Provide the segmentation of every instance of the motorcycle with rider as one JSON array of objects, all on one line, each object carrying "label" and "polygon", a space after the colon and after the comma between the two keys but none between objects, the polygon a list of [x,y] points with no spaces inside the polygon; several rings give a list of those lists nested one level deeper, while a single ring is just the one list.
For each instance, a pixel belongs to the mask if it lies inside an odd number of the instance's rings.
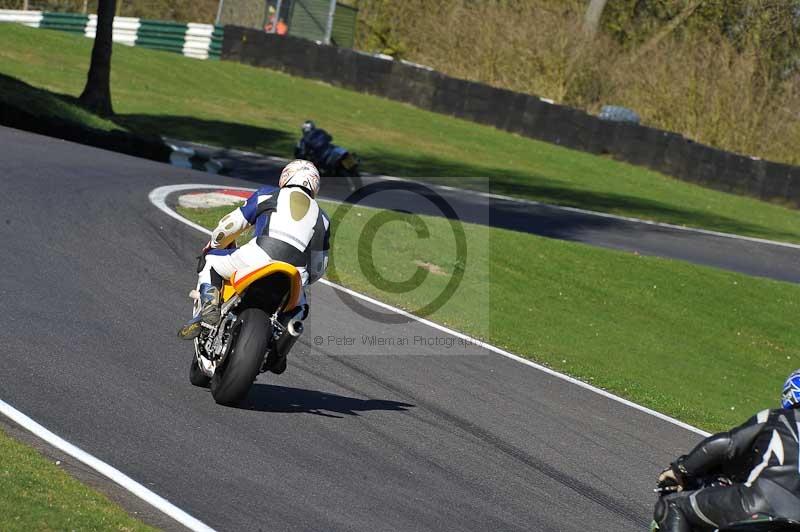
[{"label": "motorcycle with rider", "polygon": [[740,426],[728,431],[712,435],[702,441],[688,454],[681,456],[660,474],[656,491],[661,495],[655,506],[651,532],[729,531],[756,532],[800,531],[800,369],[788,376],[782,391],[781,408],[761,411]]},{"label": "motorcycle with rider", "polygon": [[[319,172],[312,162],[295,159],[282,170],[278,188],[262,187],[252,194],[241,207],[233,210],[219,221],[200,257],[197,285],[191,296],[195,299],[193,317],[178,332],[180,338],[194,341],[195,351],[188,375],[192,384],[209,387],[216,402],[223,404],[235,404],[245,397],[257,375],[262,372],[283,373],[287,366],[287,354],[303,331],[303,323],[310,313],[304,289],[322,277],[327,267],[330,236],[330,219],[316,202],[320,181]],[[252,226],[254,237],[241,247],[236,246],[236,238]]]},{"label": "motorcycle with rider", "polygon": [[328,132],[321,128],[316,127],[315,122],[306,119],[301,128],[302,136],[295,148],[294,155],[296,159],[305,159],[314,163],[322,175],[334,177],[351,177],[356,178],[360,176],[358,159],[355,155],[344,148],[332,143],[333,138]]}]

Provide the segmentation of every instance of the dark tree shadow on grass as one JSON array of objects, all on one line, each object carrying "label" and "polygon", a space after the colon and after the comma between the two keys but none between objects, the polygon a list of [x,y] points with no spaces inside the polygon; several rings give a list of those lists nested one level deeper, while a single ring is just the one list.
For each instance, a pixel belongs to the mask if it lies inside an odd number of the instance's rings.
[{"label": "dark tree shadow on grass", "polygon": [[172,115],[118,114],[113,119],[116,124],[137,133],[162,136],[208,144],[224,148],[239,147],[254,151],[266,153],[291,153],[296,139],[284,131],[269,128],[223,121]]},{"label": "dark tree shadow on grass", "polygon": [[[81,121],[90,118],[103,119],[80,106],[76,97],[35,87],[11,76],[0,74],[0,106],[4,111],[1,115],[4,126],[14,110],[38,116],[53,124],[60,123],[66,126],[86,126]],[[15,128],[17,124],[8,124]]]},{"label": "dark tree shadow on grass", "polygon": [[374,411],[378,410],[383,411],[403,412],[415,406],[407,403],[385,400],[361,399],[313,390],[255,383],[247,396],[237,407],[242,409],[276,413],[306,413],[328,417],[341,418],[345,416],[358,416],[360,412]]}]

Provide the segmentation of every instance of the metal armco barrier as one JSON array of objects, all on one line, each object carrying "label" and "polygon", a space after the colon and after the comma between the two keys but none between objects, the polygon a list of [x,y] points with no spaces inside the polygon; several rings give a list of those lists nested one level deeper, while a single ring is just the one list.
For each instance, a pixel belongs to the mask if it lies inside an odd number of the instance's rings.
[{"label": "metal armco barrier", "polygon": [[[186,24],[145,20],[129,17],[115,17],[113,28],[113,42],[183,54],[188,57],[203,59],[218,59],[221,53],[224,31],[223,27],[206,24],[190,23]],[[97,19],[96,15],[13,10],[0,10],[0,22],[15,22],[34,27],[64,31],[94,38],[96,34]]]},{"label": "metal armco barrier", "polygon": [[540,140],[595,154],[608,154],[619,160],[651,169],[690,182],[722,191],[748,195],[762,199],[781,199],[800,208],[800,167],[757,159],[724,151],[697,143],[678,134],[635,124],[607,121],[573,108],[546,102],[539,97],[454,78],[421,66],[321,44],[289,36],[280,36],[240,27],[225,26],[222,59],[283,71],[296,76],[322,80],[331,84],[408,103],[420,108],[465,119]]}]

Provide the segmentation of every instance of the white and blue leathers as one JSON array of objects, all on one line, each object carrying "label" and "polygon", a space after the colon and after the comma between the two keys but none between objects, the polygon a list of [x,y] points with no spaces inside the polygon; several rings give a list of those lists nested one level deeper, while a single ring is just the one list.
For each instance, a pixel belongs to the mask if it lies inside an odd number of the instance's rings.
[{"label": "white and blue leathers", "polygon": [[[212,250],[206,254],[204,268],[199,272],[198,287],[204,283],[212,283],[212,273],[229,280],[235,272],[259,268],[276,261],[282,261],[293,265],[298,269],[304,286],[314,283],[323,276],[327,267],[330,235],[330,223],[328,217],[305,188],[297,186],[286,186],[279,189],[264,186],[251,195],[243,206],[234,210],[222,218],[214,230],[210,241]],[[224,249],[246,229],[254,225],[254,238],[238,249]],[[300,304],[305,305],[305,293]]]}]

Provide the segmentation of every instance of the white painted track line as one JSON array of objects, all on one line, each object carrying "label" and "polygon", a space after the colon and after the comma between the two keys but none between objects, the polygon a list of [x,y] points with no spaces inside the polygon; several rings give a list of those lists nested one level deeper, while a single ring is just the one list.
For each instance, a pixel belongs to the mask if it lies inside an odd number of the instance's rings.
[{"label": "white painted track line", "polygon": [[214,530],[118,470],[63,439],[0,399],[0,412],[13,421],[49,444],[86,465],[180,523],[187,528],[199,532],[212,532]]},{"label": "white painted track line", "polygon": [[[433,328],[535,369],[647,414],[703,436],[709,436],[708,432],[651,409],[628,400],[542,365],[536,363],[497,347],[474,338],[439,324],[417,316],[334,283],[323,278],[319,282],[357,298]],[[173,193],[187,190],[208,189],[228,189],[254,191],[254,188],[196,184],[184,184],[159,187],[150,192],[149,197],[152,204],[171,217],[210,236],[211,231],[185,218],[170,208],[166,203],[166,198]]]}]

